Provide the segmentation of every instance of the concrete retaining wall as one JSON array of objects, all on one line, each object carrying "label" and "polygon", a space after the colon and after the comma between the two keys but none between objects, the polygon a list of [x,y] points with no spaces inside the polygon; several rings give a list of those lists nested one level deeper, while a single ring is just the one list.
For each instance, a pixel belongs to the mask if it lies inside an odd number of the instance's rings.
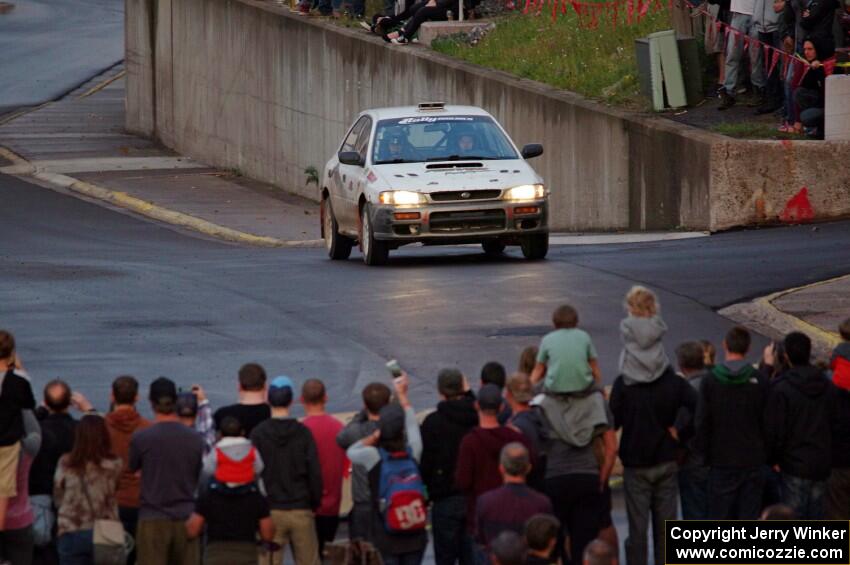
[{"label": "concrete retaining wall", "polygon": [[[480,105],[495,115],[518,143],[543,142],[547,153],[533,163],[552,189],[552,226],[559,230],[721,229],[770,219],[801,186],[807,186],[819,217],[850,213],[850,183],[840,167],[809,166],[812,158],[845,163],[850,159],[850,144],[828,146],[818,142],[740,142],[654,117],[640,117],[598,105],[573,94],[458,61],[418,47],[398,48],[361,32],[293,15],[269,2],[249,0],[127,0],[127,130],[159,138],[167,146],[216,166],[238,169],[245,174],[316,199],[316,187],[305,187],[305,167],[321,168],[358,112],[365,108],[411,104],[431,100]],[[738,182],[736,173],[757,171],[764,182]]]}]

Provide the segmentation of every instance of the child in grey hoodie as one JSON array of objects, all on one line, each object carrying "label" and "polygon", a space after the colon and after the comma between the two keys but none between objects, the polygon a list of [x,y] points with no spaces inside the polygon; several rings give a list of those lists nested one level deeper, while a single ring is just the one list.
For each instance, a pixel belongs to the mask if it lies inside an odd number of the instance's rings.
[{"label": "child in grey hoodie", "polygon": [[658,313],[659,308],[656,296],[651,290],[641,286],[633,286],[626,296],[625,305],[629,315],[620,323],[620,328],[623,345],[619,363],[620,374],[624,376],[625,384],[643,383],[652,382],[661,376],[670,363],[663,346],[662,339],[667,330],[667,326]]},{"label": "child in grey hoodie", "polygon": [[250,483],[256,481],[260,484],[261,491],[264,491],[261,476],[264,466],[260,453],[252,444],[250,440],[242,436],[242,426],[236,418],[229,416],[223,419],[220,426],[222,436],[213,449],[203,459],[202,482],[206,483],[211,477],[228,486],[236,486]]}]

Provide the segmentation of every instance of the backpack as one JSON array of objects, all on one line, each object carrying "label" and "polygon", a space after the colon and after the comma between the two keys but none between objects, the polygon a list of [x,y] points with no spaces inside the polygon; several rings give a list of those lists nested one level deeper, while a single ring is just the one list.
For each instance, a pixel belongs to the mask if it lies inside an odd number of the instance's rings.
[{"label": "backpack", "polygon": [[427,512],[425,498],[425,488],[418,467],[409,450],[391,453],[382,448],[378,448],[381,459],[378,488],[378,507],[387,533],[408,533],[424,531],[427,523]]}]

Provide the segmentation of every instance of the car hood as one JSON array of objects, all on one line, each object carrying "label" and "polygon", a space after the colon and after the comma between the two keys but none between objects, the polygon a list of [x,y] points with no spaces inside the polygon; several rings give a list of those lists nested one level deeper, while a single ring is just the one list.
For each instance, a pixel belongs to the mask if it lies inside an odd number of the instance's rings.
[{"label": "car hood", "polygon": [[503,189],[525,184],[541,183],[542,179],[536,173],[524,160],[517,159],[509,160],[440,162],[391,164],[379,165],[371,167],[377,178],[381,190],[407,190],[425,193],[449,190]]}]

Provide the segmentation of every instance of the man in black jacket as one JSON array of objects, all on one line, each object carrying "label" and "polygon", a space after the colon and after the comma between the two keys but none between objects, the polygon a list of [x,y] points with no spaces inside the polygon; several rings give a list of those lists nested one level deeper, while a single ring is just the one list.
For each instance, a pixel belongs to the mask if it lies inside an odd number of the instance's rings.
[{"label": "man in black jacket", "polygon": [[432,524],[435,559],[436,565],[452,565],[457,562],[466,565],[470,565],[470,552],[464,552],[466,508],[466,497],[455,488],[454,482],[455,470],[460,443],[464,435],[478,423],[478,415],[475,406],[475,399],[464,376],[456,369],[443,369],[438,375],[438,389],[441,399],[435,411],[427,416],[421,426],[423,449],[420,470],[432,504]]},{"label": "man in black jacket", "polygon": [[781,473],[783,503],[793,508],[799,519],[821,519],[823,515],[823,501],[826,488],[826,481],[830,474],[832,441],[830,418],[835,397],[835,388],[819,368],[810,365],[811,340],[802,332],[792,332],[784,338],[785,354],[790,367],[773,386],[769,395],[765,415],[765,433],[770,460],[779,466]]},{"label": "man in black jacket", "polygon": [[[289,409],[294,397],[294,385],[288,377],[277,377],[270,384],[268,391],[268,402],[271,407],[271,418],[260,423],[254,428],[250,439],[259,451],[265,465],[262,476],[268,495],[272,520],[275,526],[275,542],[285,546],[291,542],[294,559],[297,565],[318,565],[320,561],[313,513],[320,505],[322,493],[322,480],[316,445],[310,430],[290,415]],[[274,554],[272,562],[276,565],[280,565],[283,557],[282,551]]]},{"label": "man in black jacket", "polygon": [[749,332],[744,327],[733,327],[723,340],[725,362],[712,367],[710,378],[702,378],[696,417],[696,448],[702,453],[709,468],[709,496],[708,519],[757,519],[760,513],[765,478],[764,467],[767,460],[763,427],[764,409],[767,397],[767,384],[753,366],[745,359],[751,340]]},{"label": "man in black jacket", "polygon": [[678,442],[675,436],[674,426],[681,409],[695,410],[698,395],[688,382],[681,378],[669,366],[659,376],[640,381],[618,377],[611,392],[610,407],[614,417],[615,429],[622,429],[619,454],[624,466],[624,482],[629,528],[629,534],[625,544],[626,560],[629,565],[645,565],[647,561],[647,539],[651,511],[652,517],[655,563],[664,564],[664,521],[676,519],[678,506],[677,459]]}]

